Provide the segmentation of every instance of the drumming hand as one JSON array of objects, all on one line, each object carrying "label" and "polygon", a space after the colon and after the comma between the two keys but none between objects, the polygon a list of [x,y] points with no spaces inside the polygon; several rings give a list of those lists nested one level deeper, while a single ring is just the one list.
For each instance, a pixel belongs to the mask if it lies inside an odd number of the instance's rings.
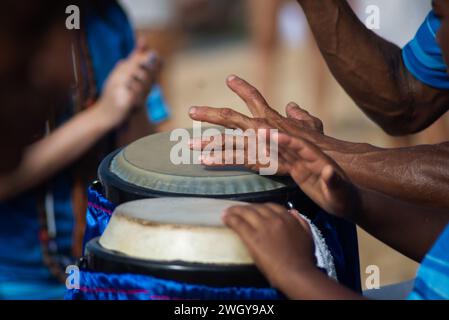
[{"label": "drumming hand", "polygon": [[357,187],[352,183],[341,168],[329,157],[322,152],[317,146],[306,140],[289,136],[285,134],[278,134],[279,157],[279,161],[283,162],[283,166],[287,167],[291,176],[302,190],[316,203],[328,212],[345,218],[352,219],[354,214],[360,211],[361,203],[359,191]]},{"label": "drumming hand", "polygon": [[211,123],[223,126],[229,128],[238,128],[243,130],[250,129],[271,128],[277,129],[281,132],[292,134],[296,132],[300,135],[304,133],[303,130],[323,133],[323,124],[319,119],[312,116],[306,111],[302,109],[294,102],[290,102],[286,107],[286,118],[269,106],[267,102],[258,90],[244,80],[234,75],[227,78],[227,86],[238,95],[246,104],[253,117],[251,118],[244,115],[229,108],[193,107],[189,110],[189,114],[192,119]]},{"label": "drumming hand", "polygon": [[[244,100],[253,116],[252,118],[244,115],[229,108],[192,107],[189,112],[191,118],[195,120],[207,122],[223,126],[228,128],[246,130],[251,129],[258,133],[262,129],[276,129],[282,132],[301,137],[306,137],[310,138],[323,135],[323,124],[319,119],[312,116],[306,111],[302,109],[294,102],[290,102],[286,108],[286,118],[270,107],[259,91],[244,80],[234,76],[230,76],[227,80],[228,87]],[[239,153],[243,155],[246,164],[253,162],[254,159],[248,159],[247,144],[239,145],[234,142],[233,136],[223,136],[217,137],[211,137],[203,139],[195,139],[191,141],[191,147],[195,149],[203,149],[207,147],[214,148],[215,150],[222,149],[226,146],[230,146]],[[239,165],[242,163],[232,163],[231,159],[222,159],[226,161],[215,161],[211,159],[202,159],[203,163],[208,166],[219,165]],[[255,170],[260,168],[257,163],[253,165],[247,165],[250,169]],[[281,166],[276,174],[287,174]]]},{"label": "drumming hand", "polygon": [[111,125],[116,126],[125,120],[132,110],[144,106],[147,96],[156,80],[161,67],[161,63],[156,53],[150,51],[142,41],[139,41],[137,46],[127,59],[119,61],[106,81],[105,88],[98,102],[100,107],[104,112],[104,116],[110,121]]},{"label": "drumming hand", "polygon": [[301,218],[297,213],[289,213],[284,207],[274,204],[266,203],[268,204],[256,205],[233,206],[227,209],[224,214],[223,219],[224,223],[236,232],[245,244],[253,258],[257,266],[270,282],[272,286],[282,291],[286,281],[289,275],[299,272],[307,272],[310,270],[316,269],[315,264],[313,239],[308,223]]}]

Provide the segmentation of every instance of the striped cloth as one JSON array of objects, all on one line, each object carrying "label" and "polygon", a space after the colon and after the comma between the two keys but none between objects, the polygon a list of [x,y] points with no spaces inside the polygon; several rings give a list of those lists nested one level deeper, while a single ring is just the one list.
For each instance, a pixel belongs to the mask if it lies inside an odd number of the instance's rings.
[{"label": "striped cloth", "polygon": [[418,271],[413,290],[407,299],[414,300],[449,300],[449,225],[448,225],[432,248],[424,258]]},{"label": "striped cloth", "polygon": [[431,11],[417,32],[416,37],[404,47],[402,53],[403,60],[406,67],[418,80],[432,87],[440,89],[449,89],[449,76],[447,72],[447,66],[443,58],[442,52],[436,38],[437,32],[441,25],[439,18]]}]

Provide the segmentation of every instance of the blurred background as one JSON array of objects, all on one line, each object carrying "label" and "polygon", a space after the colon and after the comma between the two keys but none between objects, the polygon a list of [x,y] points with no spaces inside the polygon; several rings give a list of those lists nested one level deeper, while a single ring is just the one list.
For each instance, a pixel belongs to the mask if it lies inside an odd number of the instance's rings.
[{"label": "blurred background", "polygon": [[[383,147],[439,142],[447,139],[445,118],[420,135],[398,139],[388,137],[366,117],[358,109],[332,77],[315,44],[300,6],[294,1],[281,0],[121,0],[137,31],[148,39],[150,45],[162,55],[165,63],[161,83],[172,112],[172,120],[168,127],[189,127],[193,124],[186,114],[191,105],[229,106],[246,113],[246,106],[225,86],[225,78],[230,74],[237,74],[258,87],[272,106],[282,112],[289,101],[294,101],[323,120],[326,134],[349,141],[366,142]],[[411,5],[409,0],[351,0],[351,4],[361,20],[365,21],[370,14],[366,10],[369,5],[377,5],[380,10],[380,30],[373,30],[402,47],[411,39],[430,9],[431,0],[417,0]],[[375,240],[359,229],[362,284],[366,278],[365,270],[368,265],[380,266],[381,285],[412,279],[418,265]]]}]

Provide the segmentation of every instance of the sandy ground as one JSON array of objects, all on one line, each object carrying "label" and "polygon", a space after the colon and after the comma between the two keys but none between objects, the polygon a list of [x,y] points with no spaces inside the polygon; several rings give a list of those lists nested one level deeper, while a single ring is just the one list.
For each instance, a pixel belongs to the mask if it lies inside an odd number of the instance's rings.
[{"label": "sandy ground", "polygon": [[[273,96],[270,100],[271,104],[281,112],[289,101],[295,101],[313,114],[317,114],[325,119],[325,131],[330,135],[352,141],[367,142],[378,145],[386,146],[390,141],[385,134],[364,116],[328,73],[323,82],[317,87],[314,80],[314,70],[309,62],[318,55],[309,49],[290,49],[284,48],[279,51],[273,83]],[[257,83],[254,61],[252,51],[247,44],[237,44],[212,48],[189,50],[175,55],[167,64],[165,75],[167,98],[172,108],[173,116],[173,124],[177,127],[191,127],[192,123],[187,116],[187,109],[193,105],[228,106],[247,113],[246,106],[224,85],[226,76],[233,73],[241,76],[253,83]],[[374,239],[359,229],[359,241],[361,264],[361,275],[363,285],[367,276],[365,272],[367,265],[377,265],[380,269],[381,284],[389,284],[413,278],[418,265]],[[320,103],[314,98],[314,92],[325,98]]]}]

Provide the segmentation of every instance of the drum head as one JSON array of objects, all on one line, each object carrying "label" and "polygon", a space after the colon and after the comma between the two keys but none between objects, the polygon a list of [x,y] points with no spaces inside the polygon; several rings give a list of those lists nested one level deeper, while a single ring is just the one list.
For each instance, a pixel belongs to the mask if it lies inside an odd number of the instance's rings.
[{"label": "drum head", "polygon": [[[233,285],[254,285],[260,282],[261,275],[257,270],[245,246],[234,232],[223,224],[221,217],[224,210],[232,205],[242,205],[246,203],[226,200],[195,198],[157,198],[128,202],[117,207],[106,229],[100,239],[91,243],[89,251],[94,251],[92,259],[96,261],[94,266],[88,266],[101,271],[112,272],[106,262],[112,260],[111,264],[115,266],[125,264],[120,268],[139,268],[139,272],[160,276],[159,270],[171,279],[184,275],[190,275],[182,281],[189,279],[194,282],[202,281],[204,271],[212,277],[206,282],[217,281],[229,286],[229,276]],[[239,283],[248,277],[250,283]],[[173,276],[169,275],[169,271],[176,272]],[[95,257],[99,255],[103,258]]]},{"label": "drum head", "polygon": [[100,167],[99,172],[100,179],[104,186],[108,197],[112,201],[121,200],[121,193],[125,192],[137,196],[133,198],[167,196],[191,196],[241,199],[245,200],[261,194],[269,194],[275,197],[277,193],[285,195],[289,191],[298,191],[292,179],[285,177],[273,177],[261,176],[244,168],[207,168],[200,164],[193,164],[199,156],[198,152],[188,151],[189,164],[174,164],[169,154],[179,149],[173,147],[184,147],[183,152],[188,150],[188,138],[170,142],[170,132],[147,136],[137,141],[105,158]]}]

